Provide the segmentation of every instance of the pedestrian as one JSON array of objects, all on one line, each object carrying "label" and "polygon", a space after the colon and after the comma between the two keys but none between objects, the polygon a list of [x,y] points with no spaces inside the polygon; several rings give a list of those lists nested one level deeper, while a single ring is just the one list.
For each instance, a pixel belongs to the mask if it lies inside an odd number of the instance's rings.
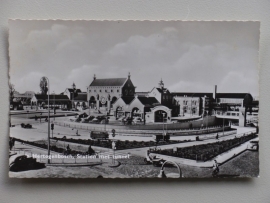
[{"label": "pedestrian", "polygon": [[91,145],[89,145],[88,152],[89,155],[91,155],[95,152],[92,148]]},{"label": "pedestrian", "polygon": [[9,140],[9,149],[12,150],[13,146],[13,142],[11,137]]},{"label": "pedestrian", "polygon": [[219,139],[218,133],[217,132],[216,139]]},{"label": "pedestrian", "polygon": [[214,168],[213,172],[213,176],[217,176],[219,172],[219,165],[215,159],[214,161],[213,170]]},{"label": "pedestrian", "polygon": [[16,141],[14,137],[12,140],[12,147],[16,146],[15,145],[15,141]]}]

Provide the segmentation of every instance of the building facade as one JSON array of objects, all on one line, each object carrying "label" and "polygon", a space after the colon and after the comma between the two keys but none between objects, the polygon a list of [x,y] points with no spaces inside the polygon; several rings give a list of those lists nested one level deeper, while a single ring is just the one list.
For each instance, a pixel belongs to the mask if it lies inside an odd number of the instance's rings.
[{"label": "building facade", "polygon": [[135,91],[135,87],[130,79],[131,77],[129,73],[127,78],[115,78],[97,79],[95,75],[94,76],[93,80],[89,86],[87,92],[87,100],[90,108],[99,110],[103,110],[107,109],[108,112],[112,107],[116,100],[122,97],[134,97]]}]

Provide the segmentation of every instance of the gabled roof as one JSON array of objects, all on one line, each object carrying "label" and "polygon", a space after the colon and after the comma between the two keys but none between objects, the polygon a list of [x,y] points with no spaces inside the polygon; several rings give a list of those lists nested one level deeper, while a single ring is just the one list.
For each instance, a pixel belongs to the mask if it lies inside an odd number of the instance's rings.
[{"label": "gabled roof", "polygon": [[183,97],[183,96],[192,97],[205,97],[203,96],[209,97],[213,97],[213,93],[203,93],[197,92],[199,93],[194,92],[196,93],[192,92],[172,92],[173,97],[174,96],[178,96]]},{"label": "gabled roof", "polygon": [[170,91],[166,88],[160,89],[162,88],[155,88],[161,93],[170,93]]},{"label": "gabled roof", "polygon": [[[68,88],[66,89],[70,92],[74,92],[74,89],[70,88]],[[75,93],[76,92],[78,93],[82,91],[79,89],[75,89]]]},{"label": "gabled roof", "polygon": [[93,80],[91,84],[89,85],[92,86],[123,86],[125,83],[127,79],[128,78],[110,78],[106,79],[97,79]]},{"label": "gabled roof", "polygon": [[125,97],[121,97],[122,99],[125,103],[126,104],[130,104],[133,100],[135,97],[131,96],[127,96]]},{"label": "gabled roof", "polygon": [[[69,97],[68,99],[67,95],[49,95],[49,99],[53,101],[53,100],[56,101],[69,101]],[[48,100],[48,95],[36,94],[35,95],[36,99],[41,101],[41,100],[45,101]]]},{"label": "gabled roof", "polygon": [[154,97],[137,97],[138,99],[143,105],[148,106],[153,106],[160,105],[159,101]]},{"label": "gabled roof", "polygon": [[78,95],[73,99],[76,101],[87,101],[87,93],[78,93]]}]

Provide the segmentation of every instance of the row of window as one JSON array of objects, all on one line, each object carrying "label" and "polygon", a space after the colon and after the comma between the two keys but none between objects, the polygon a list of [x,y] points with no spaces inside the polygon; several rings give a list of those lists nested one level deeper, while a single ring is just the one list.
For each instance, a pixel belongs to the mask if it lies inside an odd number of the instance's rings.
[{"label": "row of window", "polygon": [[[105,93],[109,92],[106,88],[104,91]],[[111,90],[112,94],[114,92],[112,88]],[[100,88],[99,92],[101,93],[102,91]],[[94,91],[95,92],[97,92],[95,88]],[[119,92],[119,89],[117,89],[117,92]],[[89,94],[91,91],[92,90],[89,90]]]}]

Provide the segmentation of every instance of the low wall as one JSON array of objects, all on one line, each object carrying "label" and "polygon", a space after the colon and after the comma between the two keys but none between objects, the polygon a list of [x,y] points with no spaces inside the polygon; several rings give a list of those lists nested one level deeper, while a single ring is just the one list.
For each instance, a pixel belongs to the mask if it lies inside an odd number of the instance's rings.
[{"label": "low wall", "polygon": [[[217,119],[215,118],[217,117],[209,116],[207,119],[206,117],[202,120],[198,120],[194,121],[177,123],[165,124],[156,124],[136,125],[112,125],[108,124],[106,125],[106,129],[107,131],[111,131],[113,129],[117,130],[119,133],[119,131],[142,130],[156,130],[163,131],[163,127],[164,128],[169,131],[176,130],[188,130],[186,129],[200,130],[203,124],[204,128],[213,126],[217,126],[219,124]],[[104,130],[105,128],[104,124],[81,123],[79,123],[66,121],[62,121],[60,122],[55,122],[56,125],[58,125],[70,127],[72,126],[73,128],[91,130]]]}]

